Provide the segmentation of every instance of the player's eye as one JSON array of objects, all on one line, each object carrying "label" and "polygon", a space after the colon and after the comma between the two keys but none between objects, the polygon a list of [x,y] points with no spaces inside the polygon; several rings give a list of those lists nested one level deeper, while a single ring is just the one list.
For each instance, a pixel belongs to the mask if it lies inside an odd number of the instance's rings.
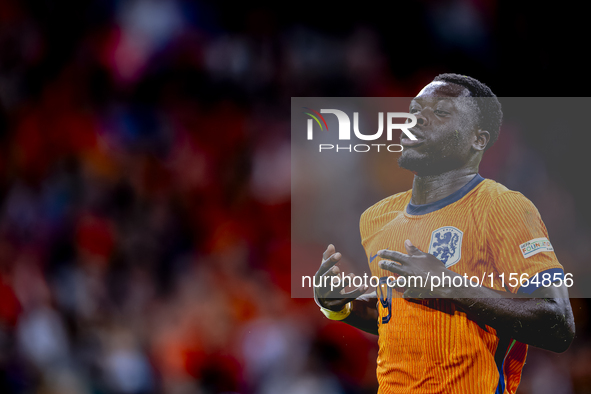
[{"label": "player's eye", "polygon": [[447,116],[449,113],[445,111],[440,110],[436,110],[435,113],[436,115],[441,116]]},{"label": "player's eye", "polygon": [[413,114],[419,111],[417,110],[419,109],[413,108],[411,108],[410,111],[411,114]]}]

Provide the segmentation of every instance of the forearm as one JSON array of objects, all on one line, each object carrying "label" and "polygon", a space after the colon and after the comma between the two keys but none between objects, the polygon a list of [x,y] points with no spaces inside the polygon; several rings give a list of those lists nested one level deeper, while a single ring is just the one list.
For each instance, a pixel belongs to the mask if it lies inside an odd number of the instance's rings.
[{"label": "forearm", "polygon": [[351,301],[352,307],[351,314],[342,321],[352,326],[371,334],[378,335],[378,327],[377,323],[378,319],[377,302],[377,296],[375,292],[358,297],[355,301]]},{"label": "forearm", "polygon": [[484,287],[476,288],[453,288],[448,294],[453,302],[474,319],[495,329],[501,335],[506,335],[523,343],[529,344],[540,348],[557,352],[565,351],[569,346],[574,336],[574,322],[569,300],[567,294],[558,293],[559,298],[554,298],[560,290],[554,289],[541,289],[536,292],[537,298],[531,298],[531,296],[519,296],[512,293],[495,291]]},{"label": "forearm", "polygon": [[[507,292],[502,292],[483,287],[476,287],[466,284],[462,287],[431,287],[431,291],[422,284],[418,287],[407,288],[403,295],[408,298],[422,298],[422,294],[429,293],[430,297],[451,299],[458,307],[466,312],[474,320],[481,324],[485,324],[495,329],[499,336],[508,336],[524,343],[556,352],[566,351],[574,337],[574,320],[566,286],[563,281],[559,287],[552,283],[549,287],[540,287],[529,296],[522,296]],[[433,278],[440,275],[451,276],[451,282],[455,283],[455,277],[462,279],[461,275],[445,268],[437,258],[416,248],[410,241],[406,239],[405,244],[408,256],[397,251],[382,250],[377,253],[379,257],[387,259],[379,262],[379,267],[383,269],[405,277],[422,277],[426,282],[429,275]]]}]

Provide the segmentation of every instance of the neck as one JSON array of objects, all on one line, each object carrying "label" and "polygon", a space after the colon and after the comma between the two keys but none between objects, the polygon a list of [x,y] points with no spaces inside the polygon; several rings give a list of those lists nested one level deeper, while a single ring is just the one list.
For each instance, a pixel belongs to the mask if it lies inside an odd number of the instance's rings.
[{"label": "neck", "polygon": [[411,203],[417,205],[422,205],[438,201],[448,196],[462,188],[465,185],[478,173],[478,167],[465,168],[455,169],[441,174],[425,176],[415,175],[413,182]]}]

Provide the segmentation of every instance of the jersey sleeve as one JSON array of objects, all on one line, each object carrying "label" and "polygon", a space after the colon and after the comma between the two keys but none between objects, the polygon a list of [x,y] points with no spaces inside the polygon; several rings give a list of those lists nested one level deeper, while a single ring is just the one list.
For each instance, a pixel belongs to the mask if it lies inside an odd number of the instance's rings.
[{"label": "jersey sleeve", "polygon": [[[555,254],[549,239],[547,230],[537,209],[532,202],[518,192],[507,192],[502,194],[492,203],[487,216],[485,229],[486,233],[487,255],[499,276],[503,273],[505,289],[513,293],[522,293],[531,294],[538,288],[560,279],[564,279],[564,271]],[[529,282],[521,282],[522,277],[528,277]],[[510,278],[517,278],[517,282]],[[547,279],[544,283],[542,279]]]}]

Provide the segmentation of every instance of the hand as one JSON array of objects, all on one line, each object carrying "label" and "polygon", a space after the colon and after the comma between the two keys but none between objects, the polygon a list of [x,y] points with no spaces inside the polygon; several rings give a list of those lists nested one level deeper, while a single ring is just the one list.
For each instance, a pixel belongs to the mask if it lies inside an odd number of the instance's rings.
[{"label": "hand", "polygon": [[[410,240],[405,240],[405,247],[408,254],[404,254],[396,251],[382,250],[377,253],[379,257],[387,259],[392,261],[383,260],[378,263],[381,268],[400,275],[406,277],[406,290],[403,295],[404,298],[417,298],[434,297],[443,296],[440,293],[441,287],[435,287],[432,292],[428,280],[430,276],[439,276],[443,273],[447,276],[456,276],[457,274],[446,269],[443,263],[433,255],[424,252],[415,247]],[[409,280],[409,276],[423,278],[420,280]]]},{"label": "hand", "polygon": [[[319,269],[316,274],[314,280],[316,284],[322,284],[318,287],[314,287],[314,295],[321,307],[335,311],[340,311],[349,302],[354,300],[367,291],[368,287],[363,285],[356,289],[345,293],[343,283],[348,281],[341,280],[339,286],[335,286],[331,291],[331,281],[332,277],[341,275],[339,268],[336,265],[342,257],[340,253],[336,252],[334,247],[331,243],[324,253],[322,262]],[[353,277],[354,273],[345,276]]]}]

